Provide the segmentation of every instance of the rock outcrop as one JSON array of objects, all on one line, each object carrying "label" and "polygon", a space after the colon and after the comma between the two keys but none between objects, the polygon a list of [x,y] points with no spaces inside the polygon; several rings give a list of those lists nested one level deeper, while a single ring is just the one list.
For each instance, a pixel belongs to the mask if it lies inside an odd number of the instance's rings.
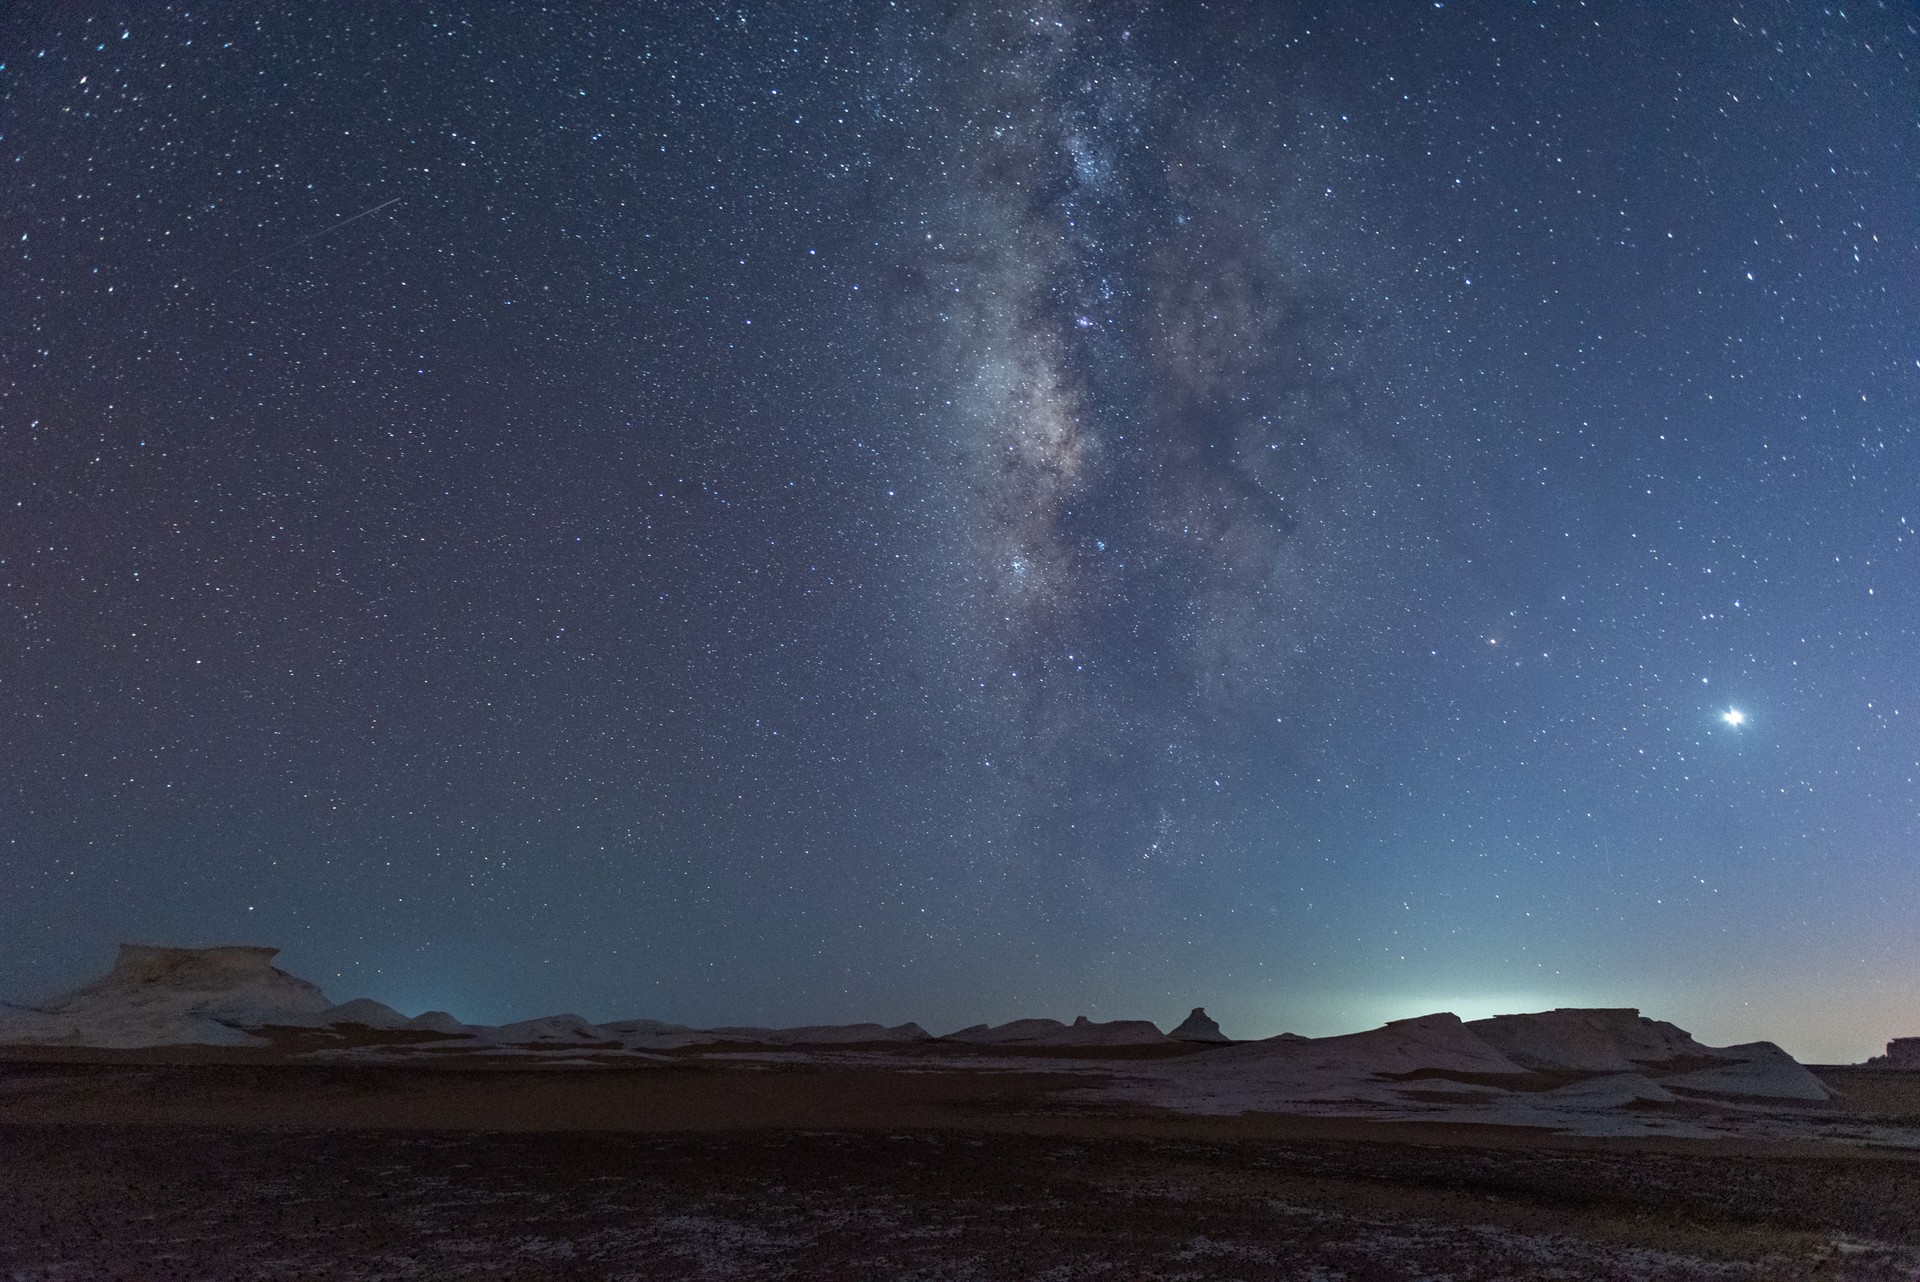
[{"label": "rock outcrop", "polygon": [[1653,1064],[1709,1059],[1714,1053],[1673,1024],[1642,1017],[1636,1008],[1559,1008],[1551,1011],[1500,1016],[1468,1022],[1467,1029],[1527,1069],[1600,1072],[1632,1072]]},{"label": "rock outcrop", "polygon": [[1068,1028],[1058,1044],[1074,1046],[1120,1046],[1161,1044],[1171,1040],[1155,1024],[1144,1020],[1119,1020],[1096,1022],[1081,1014]]},{"label": "rock outcrop", "polygon": [[1149,1021],[1127,1020],[1095,1022],[1082,1015],[1070,1026],[1053,1019],[1040,1018],[1016,1020],[999,1026],[975,1025],[947,1035],[945,1040],[982,1045],[1076,1047],[1160,1044],[1169,1041],[1168,1037]]},{"label": "rock outcrop", "polygon": [[1719,1048],[1704,1045],[1674,1024],[1647,1018],[1633,1008],[1559,1008],[1551,1011],[1499,1016],[1467,1023],[1466,1028],[1527,1070],[1648,1075],[1664,1090],[1815,1102],[1831,1098],[1821,1081],[1773,1043],[1762,1042]]},{"label": "rock outcrop", "polygon": [[1822,1082],[1771,1042],[1719,1048],[1703,1045],[1674,1025],[1641,1018],[1636,1010],[1561,1010],[1464,1023],[1448,1013],[1398,1021],[1367,1032],[1322,1038],[1279,1037],[1230,1045],[1205,1054],[1137,1061],[1107,1089],[1109,1096],[1189,1112],[1224,1114],[1270,1112],[1426,1119],[1537,1127],[1590,1135],[1706,1135],[1734,1133],[1756,1109],[1777,1110],[1784,1104],[1818,1105],[1830,1097]]},{"label": "rock outcrop", "polygon": [[287,1018],[274,1022],[291,1027],[321,1028],[352,1025],[379,1031],[410,1029],[412,1023],[406,1016],[380,1002],[367,998],[358,998],[315,1013]]},{"label": "rock outcrop", "polygon": [[1866,1061],[1867,1066],[1893,1069],[1920,1070],[1920,1036],[1891,1039],[1884,1055],[1873,1057]]},{"label": "rock outcrop", "polygon": [[[1433,1014],[1343,1036],[1308,1038],[1288,1033],[1256,1042],[1231,1042],[1198,1006],[1169,1036],[1150,1022],[1034,1019],[968,1027],[938,1040],[1077,1060],[1109,1048],[1128,1061],[1126,1078],[1139,1101],[1199,1112],[1360,1110],[1359,1115],[1431,1115],[1558,1128],[1571,1118],[1588,1133],[1682,1133],[1672,1130],[1704,1108],[1819,1104],[1831,1097],[1821,1080],[1771,1042],[1716,1048],[1631,1008],[1566,1008],[1463,1022],[1451,1014]],[[843,1046],[869,1056],[884,1043],[897,1050],[932,1039],[920,1025],[857,1024],[774,1028],[735,1026],[698,1028],[646,1019],[594,1023],[569,1013],[499,1025],[469,1025],[442,1011],[410,1017],[367,997],[333,1005],[318,987],[273,966],[274,948],[241,946],[190,949],[124,945],[107,975],[38,1007],[0,1004],[0,1044],[62,1045],[114,1049],[189,1045],[269,1049],[285,1055],[449,1062],[449,1057],[529,1057],[547,1063],[635,1062],[744,1042],[800,1058]],[[1871,1064],[1920,1069],[1920,1037],[1897,1039]],[[1126,1047],[1177,1047],[1182,1043],[1217,1043],[1207,1054],[1126,1054]]]},{"label": "rock outcrop", "polygon": [[1195,1007],[1186,1019],[1168,1034],[1172,1040],[1221,1044],[1230,1042],[1216,1022],[1208,1016],[1203,1007]]},{"label": "rock outcrop", "polygon": [[611,1040],[605,1031],[576,1014],[563,1013],[491,1027],[477,1027],[466,1031],[502,1045],[576,1046],[602,1044]]},{"label": "rock outcrop", "polygon": [[1661,1085],[1679,1091],[1716,1095],[1821,1102],[1831,1099],[1831,1092],[1819,1079],[1777,1045],[1762,1041],[1711,1050],[1712,1057],[1721,1062],[1709,1067],[1659,1078]]},{"label": "rock outcrop", "polygon": [[243,1030],[266,1024],[300,1022],[333,1006],[318,987],[273,966],[275,947],[225,946],[197,949],[124,944],[109,974],[36,1008],[14,1007],[0,1013],[0,1042],[69,1044],[116,1048],[180,1045],[253,1045],[260,1040]]},{"label": "rock outcrop", "polygon": [[447,1011],[428,1011],[407,1021],[406,1027],[412,1030],[429,1031],[452,1035],[460,1034],[467,1031],[468,1026]]}]

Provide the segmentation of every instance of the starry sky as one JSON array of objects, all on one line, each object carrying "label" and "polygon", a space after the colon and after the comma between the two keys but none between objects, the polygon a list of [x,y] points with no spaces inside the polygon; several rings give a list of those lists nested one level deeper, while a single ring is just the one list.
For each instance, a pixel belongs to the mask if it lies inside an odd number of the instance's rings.
[{"label": "starry sky", "polygon": [[266,942],[331,993],[492,1020],[560,1011],[709,1023],[919,1019],[935,1030],[1025,1016],[1177,1019],[1201,1002],[1236,1036],[1337,1033],[1416,1013],[1634,1004],[1719,1043],[1767,1036],[1808,1059],[1854,1060],[1920,1028],[1920,79],[1920,21],[1905,4],[925,4],[214,4],[17,4],[0,26],[0,993],[30,1000],[102,970],[114,942]]}]

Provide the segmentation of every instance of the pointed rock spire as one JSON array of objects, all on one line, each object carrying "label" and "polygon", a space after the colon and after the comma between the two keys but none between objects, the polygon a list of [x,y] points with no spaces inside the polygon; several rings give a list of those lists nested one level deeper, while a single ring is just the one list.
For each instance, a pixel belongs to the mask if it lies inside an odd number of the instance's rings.
[{"label": "pointed rock spire", "polygon": [[1184,1021],[1167,1035],[1173,1039],[1194,1042],[1224,1043],[1230,1041],[1222,1032],[1218,1024],[1208,1016],[1203,1007],[1196,1007]]}]

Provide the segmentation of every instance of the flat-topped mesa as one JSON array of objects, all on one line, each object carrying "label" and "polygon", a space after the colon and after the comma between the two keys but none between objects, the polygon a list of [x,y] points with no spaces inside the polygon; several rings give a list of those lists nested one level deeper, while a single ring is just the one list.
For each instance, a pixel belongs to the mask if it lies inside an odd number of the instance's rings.
[{"label": "flat-topped mesa", "polygon": [[1142,1020],[1119,1020],[1096,1022],[1081,1014],[1062,1036],[1063,1044],[1091,1046],[1115,1046],[1160,1044],[1169,1041],[1168,1037],[1153,1022]]},{"label": "flat-topped mesa", "polygon": [[1682,1061],[1703,1061],[1717,1058],[1716,1052],[1673,1024],[1644,1017],[1637,1008],[1558,1008],[1544,1012],[1495,1016],[1469,1022],[1466,1027],[1483,1040],[1529,1069],[1624,1072],[1651,1065]]},{"label": "flat-topped mesa", "polygon": [[1498,1016],[1467,1023],[1467,1029],[1523,1067],[1531,1070],[1650,1074],[1663,1088],[1713,1095],[1777,1098],[1817,1102],[1830,1098],[1825,1085],[1773,1043],[1759,1042],[1727,1047],[1705,1046],[1676,1025],[1643,1016],[1634,1008],[1558,1008],[1552,1011]]},{"label": "flat-topped mesa", "polygon": [[201,988],[224,989],[249,980],[287,981],[318,992],[317,988],[273,966],[272,962],[280,950],[274,947],[250,945],[225,945],[202,948],[186,948],[122,943],[109,973],[76,993],[108,986],[161,985],[177,989]]},{"label": "flat-topped mesa", "polygon": [[298,1020],[330,1009],[332,1004],[317,986],[272,966],[277,948],[234,945],[197,949],[125,944],[107,974],[36,1009],[11,1011],[0,1023],[0,1041],[45,1042],[114,1047],[186,1044],[245,1045],[257,1041],[244,1028]]},{"label": "flat-topped mesa", "polygon": [[271,963],[280,950],[266,946],[229,945],[195,949],[122,944],[113,968],[104,976],[57,999],[48,1009],[58,1011],[125,1000],[140,1003],[165,998],[172,1004],[221,1017],[279,1013],[318,1013],[333,1005],[317,986],[277,968]]},{"label": "flat-topped mesa", "polygon": [[984,1045],[1034,1046],[1110,1046],[1166,1043],[1168,1037],[1149,1021],[1124,1020],[1096,1022],[1080,1015],[1071,1026],[1052,1019],[1036,1018],[1016,1020],[999,1026],[975,1025],[947,1035],[944,1040]]},{"label": "flat-topped mesa", "polygon": [[1217,1023],[1207,1015],[1203,1007],[1195,1007],[1186,1019],[1169,1033],[1168,1037],[1175,1040],[1193,1042],[1222,1044],[1230,1042]]}]

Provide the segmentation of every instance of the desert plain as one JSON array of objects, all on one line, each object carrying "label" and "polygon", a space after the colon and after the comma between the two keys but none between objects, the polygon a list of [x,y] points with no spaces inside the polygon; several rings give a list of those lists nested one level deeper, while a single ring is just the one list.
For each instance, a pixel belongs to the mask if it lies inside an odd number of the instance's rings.
[{"label": "desert plain", "polygon": [[[864,1066],[717,1060],[705,1053],[665,1066],[574,1071],[518,1067],[276,1063],[244,1051],[90,1052],[16,1049],[0,1067],[0,1276],[22,1282],[107,1278],[892,1279],[1914,1278],[1920,1275],[1920,1163],[1913,1150],[1853,1137],[1920,1125],[1920,1073],[1821,1068],[1836,1097],[1820,1110],[1821,1137],[1777,1140],[1569,1136],[1535,1128],[1255,1113],[1217,1117],[1078,1100],[1087,1078],[1036,1058],[1034,1067],[969,1067],[986,1054],[943,1047],[875,1051]],[[1140,1061],[1112,1051],[1077,1062],[1096,1071]]]},{"label": "desert plain", "polygon": [[1920,1279],[1920,1071],[1905,1065],[1903,1042],[1867,1066],[1805,1066],[1769,1042],[1717,1048],[1633,1009],[1561,1009],[1467,1022],[1440,1012],[1338,1037],[1232,1041],[1199,1008],[1169,1033],[1147,1021],[1021,1019],[933,1036],[917,1024],[699,1029],[642,1019],[595,1024],[570,1014],[484,1027],[438,1011],[410,1017],[365,998],[334,1005],[317,987],[272,966],[272,948],[170,949],[128,945],[105,977],[52,1001],[0,1007],[0,1278],[12,1282],[250,1279],[791,1279],[1302,1279]]}]

